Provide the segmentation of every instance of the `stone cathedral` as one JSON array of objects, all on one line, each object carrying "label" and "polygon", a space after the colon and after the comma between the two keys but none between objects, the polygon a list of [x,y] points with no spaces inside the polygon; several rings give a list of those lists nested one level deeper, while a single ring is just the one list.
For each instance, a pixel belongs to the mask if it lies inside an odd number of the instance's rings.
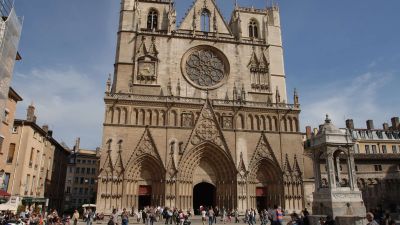
[{"label": "stone cathedral", "polygon": [[214,0],[195,0],[178,25],[174,3],[170,0],[122,0],[114,76],[108,79],[105,96],[105,114],[101,154],[101,169],[98,181],[97,212],[110,213],[113,208],[141,209],[146,206],[166,206],[195,211],[201,206],[215,206],[242,211],[249,208],[264,208],[279,205],[290,211],[302,209],[304,204],[303,191],[303,151],[302,136],[299,130],[299,118],[300,108],[296,90],[290,105],[287,96],[279,8],[275,6],[259,9],[242,7],[235,5],[229,22],[224,19]]}]

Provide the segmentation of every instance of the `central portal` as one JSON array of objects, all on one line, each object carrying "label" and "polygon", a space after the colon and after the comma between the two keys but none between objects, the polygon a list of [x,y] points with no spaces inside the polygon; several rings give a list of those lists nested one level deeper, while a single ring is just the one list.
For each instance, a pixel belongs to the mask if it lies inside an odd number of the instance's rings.
[{"label": "central portal", "polygon": [[196,215],[200,215],[200,206],[207,207],[215,207],[216,190],[215,186],[209,183],[203,182],[200,183],[194,186],[193,193],[193,209]]}]

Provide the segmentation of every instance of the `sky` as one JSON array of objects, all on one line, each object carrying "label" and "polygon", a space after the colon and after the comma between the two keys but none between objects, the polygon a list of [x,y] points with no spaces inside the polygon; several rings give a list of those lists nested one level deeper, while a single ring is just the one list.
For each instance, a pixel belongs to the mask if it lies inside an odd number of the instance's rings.
[{"label": "sky", "polygon": [[[373,119],[376,127],[381,127],[383,122],[390,122],[390,117],[399,116],[400,108],[399,94],[400,72],[400,12],[400,0],[377,1],[373,0],[340,0],[332,1],[310,0],[274,0],[280,7],[288,95],[290,103],[294,87],[298,90],[302,110],[300,123],[303,128],[307,125],[318,127],[328,113],[337,126],[343,127],[346,118],[353,118],[356,127],[364,128],[366,120]],[[19,49],[23,60],[16,63],[12,85],[25,100],[18,104],[17,118],[26,118],[26,107],[32,102],[35,106],[39,125],[48,124],[53,131],[56,139],[72,147],[76,138],[81,137],[81,147],[93,149],[101,145],[105,83],[109,73],[113,72],[120,4],[120,0],[14,0],[18,15],[24,17],[23,29]],[[175,0],[178,24],[193,0]],[[229,20],[234,0],[216,0],[226,19]],[[257,8],[264,8],[267,0],[238,0],[240,6],[253,6]]]}]

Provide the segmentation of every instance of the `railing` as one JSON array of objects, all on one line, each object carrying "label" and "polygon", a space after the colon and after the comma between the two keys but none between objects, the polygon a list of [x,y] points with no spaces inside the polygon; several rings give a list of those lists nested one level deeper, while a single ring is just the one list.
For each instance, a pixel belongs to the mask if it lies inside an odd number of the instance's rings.
[{"label": "railing", "polygon": [[[148,102],[171,103],[175,103],[192,104],[203,105],[207,99],[198,98],[194,98],[174,96],[164,96],[144,95],[128,94],[118,93],[114,93],[116,94],[108,95],[104,99],[115,100],[120,100],[143,101]],[[242,107],[263,108],[274,109],[295,110],[299,110],[301,106],[297,104],[275,103],[260,102],[248,101],[243,101],[227,100],[215,99],[211,101],[213,106],[227,106]]]}]

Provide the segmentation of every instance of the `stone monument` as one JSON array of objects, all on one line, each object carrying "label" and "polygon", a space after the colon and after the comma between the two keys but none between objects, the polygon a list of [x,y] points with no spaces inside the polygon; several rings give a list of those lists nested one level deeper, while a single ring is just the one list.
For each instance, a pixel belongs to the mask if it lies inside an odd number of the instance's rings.
[{"label": "stone monument", "polygon": [[315,191],[313,195],[313,214],[318,215],[327,215],[331,216],[336,220],[337,224],[362,224],[366,214],[366,209],[362,197],[362,192],[357,188],[354,158],[354,143],[347,129],[337,129],[327,115],[324,124],[320,126],[318,133],[311,138],[311,147],[313,151],[314,170],[315,180]]}]

